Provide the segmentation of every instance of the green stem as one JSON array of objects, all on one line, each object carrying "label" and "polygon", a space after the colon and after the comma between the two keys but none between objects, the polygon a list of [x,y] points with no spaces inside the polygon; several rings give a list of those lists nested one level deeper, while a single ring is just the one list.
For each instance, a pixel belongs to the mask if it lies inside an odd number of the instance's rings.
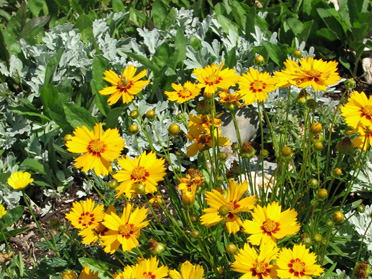
[{"label": "green stem", "polygon": [[13,250],[11,248],[4,233],[1,227],[1,224],[0,226],[0,230],[5,242],[9,252]]}]

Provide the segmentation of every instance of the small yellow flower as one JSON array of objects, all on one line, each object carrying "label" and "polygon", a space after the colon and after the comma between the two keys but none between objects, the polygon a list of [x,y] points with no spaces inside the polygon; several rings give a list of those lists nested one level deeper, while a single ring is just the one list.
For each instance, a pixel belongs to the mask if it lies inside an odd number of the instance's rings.
[{"label": "small yellow flower", "polygon": [[327,86],[335,84],[341,79],[337,72],[337,68],[338,64],[336,61],[331,61],[327,62],[320,59],[315,59],[312,57],[308,57],[300,59],[301,68],[298,63],[289,59],[284,62],[286,68],[280,72],[276,72],[275,75],[279,80],[278,87],[286,87],[292,85],[294,85],[301,88],[305,88],[309,86],[313,87],[314,91],[321,90],[326,91]]},{"label": "small yellow flower", "polygon": [[15,172],[10,176],[8,180],[8,184],[15,190],[22,190],[28,186],[28,185],[34,181],[35,180],[31,178],[31,174],[27,172]]},{"label": "small yellow flower", "polygon": [[255,249],[251,247],[249,243],[245,243],[244,248],[239,250],[238,254],[234,256],[235,258],[235,262],[233,262],[232,267],[235,272],[243,273],[242,279],[247,278],[254,278],[258,279],[262,278],[269,279],[278,279],[275,265],[269,264],[274,260],[275,260],[279,251],[278,247],[272,243],[268,243],[267,245],[262,245],[260,253],[258,254]]},{"label": "small yellow flower", "polygon": [[367,98],[366,94],[363,92],[360,93],[355,90],[350,96],[347,102],[344,107],[341,107],[341,115],[345,118],[345,122],[350,126],[356,129],[359,123],[363,126],[368,126],[372,127],[372,97]]},{"label": "small yellow flower", "polygon": [[372,126],[365,127],[361,125],[358,125],[355,130],[350,130],[345,133],[350,134],[357,133],[360,135],[352,141],[353,148],[354,147],[356,147],[365,150],[370,146],[372,146]]},{"label": "small yellow flower", "polygon": [[229,108],[229,106],[237,107],[241,107],[243,106],[240,102],[240,101],[243,97],[243,95],[239,92],[230,93],[228,90],[222,90],[218,92],[219,99],[219,103],[225,106],[225,108]]},{"label": "small yellow flower", "polygon": [[147,153],[145,152],[138,157],[133,160],[126,156],[126,158],[121,158],[118,160],[118,164],[122,169],[116,172],[113,176],[118,182],[122,182],[118,186],[116,190],[120,191],[116,195],[117,199],[125,192],[126,197],[130,199],[138,193],[136,189],[141,183],[144,187],[144,193],[153,193],[157,190],[157,186],[158,182],[162,181],[165,174],[165,159],[162,158],[158,159],[155,153],[151,151],[152,152]]},{"label": "small yellow flower", "polygon": [[136,94],[140,93],[145,85],[149,84],[150,80],[139,80],[147,74],[146,70],[141,71],[140,73],[135,76],[137,70],[134,66],[130,65],[123,71],[123,74],[119,77],[114,71],[110,70],[104,72],[104,79],[112,84],[112,86],[107,87],[98,92],[102,95],[111,95],[108,100],[109,105],[114,105],[122,96],[123,103],[130,103],[133,99]]},{"label": "small yellow flower", "polygon": [[105,252],[113,254],[121,245],[123,251],[130,251],[139,245],[138,239],[140,235],[140,230],[148,225],[150,221],[143,221],[147,216],[147,210],[145,207],[137,208],[132,212],[133,206],[132,204],[128,203],[124,209],[121,217],[112,212],[111,214],[106,214],[102,223],[105,227],[109,229],[101,238],[102,242],[105,247]]},{"label": "small yellow flower", "polygon": [[312,276],[320,276],[324,271],[322,267],[316,264],[316,254],[312,253],[302,244],[298,245],[297,244],[293,246],[293,250],[286,248],[282,248],[276,263],[278,267],[277,271],[280,278],[285,279],[290,279],[294,278],[303,279],[312,279]]},{"label": "small yellow flower", "polygon": [[220,222],[225,219],[226,224],[229,234],[239,232],[242,221],[237,214],[241,212],[247,212],[253,209],[254,205],[257,200],[255,196],[246,197],[242,199],[241,198],[248,188],[248,181],[241,184],[236,184],[234,180],[231,180],[230,179],[226,197],[216,190],[212,190],[212,192],[208,192],[205,196],[207,203],[210,207],[203,210],[205,214],[201,216],[201,220],[202,224],[208,227],[215,226]]},{"label": "small yellow flower", "polygon": [[75,168],[81,168],[85,172],[94,168],[94,171],[97,176],[101,175],[107,175],[111,167],[111,162],[112,162],[119,157],[125,145],[125,141],[120,136],[118,129],[108,129],[103,132],[102,123],[97,123],[94,127],[94,131],[91,131],[85,126],[75,128],[74,135],[70,141],[66,142],[67,150],[73,153],[83,153],[75,159]]},{"label": "small yellow flower", "polygon": [[262,208],[259,204],[251,214],[254,220],[245,220],[243,224],[244,232],[251,235],[248,239],[252,245],[260,245],[264,243],[276,243],[276,239],[281,239],[287,236],[296,234],[299,230],[300,226],[297,222],[297,212],[293,209],[288,209],[281,213],[281,206],[277,202],[273,202]]},{"label": "small yellow flower", "polygon": [[203,279],[204,271],[203,267],[200,265],[195,265],[197,266],[192,265],[189,261],[185,261],[181,266],[180,272],[179,272],[175,270],[170,270],[169,273],[170,278],[175,279]]},{"label": "small yellow flower", "polygon": [[98,274],[98,272],[94,272],[90,271],[89,267],[90,266],[86,265],[77,278],[76,274],[74,272],[69,270],[62,274],[62,279],[99,279]]},{"label": "small yellow flower", "polygon": [[224,62],[219,66],[215,64],[209,65],[201,69],[194,69],[193,75],[196,75],[199,82],[198,87],[200,88],[204,88],[204,92],[213,94],[219,89],[217,88],[223,89],[227,89],[232,86],[235,86],[238,81],[239,77],[236,73],[234,69],[227,68],[223,70]]},{"label": "small yellow flower", "polygon": [[175,91],[165,91],[165,93],[170,101],[175,101],[178,103],[183,103],[192,99],[193,99],[200,94],[200,90],[201,90],[196,84],[189,82],[191,81],[186,81],[186,83],[182,86],[178,84],[172,83],[172,86]]},{"label": "small yellow flower", "polygon": [[5,208],[1,203],[0,206],[0,221],[7,212],[5,209]]},{"label": "small yellow flower", "polygon": [[268,72],[261,73],[253,68],[249,68],[249,73],[243,74],[239,81],[239,89],[238,93],[241,94],[245,102],[245,105],[250,105],[256,102],[264,102],[268,97],[268,93],[274,91],[277,87],[278,79],[275,77],[271,77]]}]

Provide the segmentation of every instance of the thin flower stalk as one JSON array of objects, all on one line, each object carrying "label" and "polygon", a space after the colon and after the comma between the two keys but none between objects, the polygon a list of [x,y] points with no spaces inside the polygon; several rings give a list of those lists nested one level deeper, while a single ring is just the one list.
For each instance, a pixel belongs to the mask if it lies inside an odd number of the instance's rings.
[{"label": "thin flower stalk", "polygon": [[145,135],[146,138],[149,144],[152,151],[156,152],[154,148],[152,143],[151,138],[150,136],[143,118],[136,104],[133,101],[133,104],[139,116],[141,121],[138,123],[141,129]]}]

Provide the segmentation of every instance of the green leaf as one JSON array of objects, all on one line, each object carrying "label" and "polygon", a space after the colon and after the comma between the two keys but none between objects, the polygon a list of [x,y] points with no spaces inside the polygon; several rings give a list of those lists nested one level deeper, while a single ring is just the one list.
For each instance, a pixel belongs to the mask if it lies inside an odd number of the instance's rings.
[{"label": "green leaf", "polygon": [[119,268],[115,266],[105,262],[99,260],[95,260],[88,258],[79,258],[79,261],[82,266],[84,266],[88,265],[91,271],[92,270],[94,272],[98,272],[98,277],[101,279],[108,279],[113,278],[104,272],[105,269],[109,271],[110,267]]},{"label": "green leaf", "polygon": [[268,41],[263,41],[262,43],[264,47],[268,53],[269,56],[272,61],[279,66],[282,65],[282,64],[286,58],[286,54],[283,51],[279,46],[272,43]]},{"label": "green leaf", "polygon": [[104,78],[104,72],[107,70],[109,70],[109,66],[105,58],[101,56],[94,56],[92,64],[92,76],[93,80],[95,80],[103,84],[106,84]]},{"label": "green leaf", "polygon": [[32,170],[37,173],[42,174],[47,174],[44,167],[39,161],[35,159],[28,158],[24,160],[21,165],[23,167],[28,168]]},{"label": "green leaf", "polygon": [[175,22],[177,18],[177,10],[175,8],[171,8],[171,9],[167,16],[164,20],[162,25],[162,29],[164,30],[168,30]]},{"label": "green leaf", "polygon": [[96,121],[89,111],[82,107],[72,103],[65,103],[67,104],[63,104],[63,107],[66,115],[66,119],[73,128],[85,126],[90,130],[92,130],[96,123]]},{"label": "green leaf", "polygon": [[171,64],[172,69],[176,69],[176,68],[179,63],[183,63],[183,62],[186,58],[186,53],[187,39],[181,29],[178,29],[176,34],[175,41],[175,50],[173,54],[172,54],[170,58]]},{"label": "green leaf", "polygon": [[71,6],[74,10],[76,12],[79,14],[83,14],[84,12],[84,11],[81,6],[80,6],[78,1],[74,0],[69,0],[69,2]]},{"label": "green leaf", "polygon": [[47,24],[50,18],[50,16],[48,15],[46,16],[39,17],[37,18],[33,18],[28,21],[27,22],[24,26],[21,32],[19,37],[22,38],[26,38],[30,36],[33,36],[37,30]]},{"label": "green leaf", "polygon": [[146,57],[138,54],[133,53],[125,52],[125,54],[139,62],[144,66],[147,68],[151,69],[154,73],[154,75],[157,75],[161,69],[160,68],[159,66],[155,64]]},{"label": "green leaf", "polygon": [[226,34],[229,34],[230,31],[234,32],[236,34],[240,33],[238,32],[239,28],[237,24],[236,24],[226,17],[222,15],[218,15],[217,18],[218,22],[220,23]]},{"label": "green leaf", "polygon": [[343,40],[345,39],[345,34],[347,30],[347,25],[341,21],[340,17],[337,11],[333,9],[330,9],[318,8],[317,11],[318,14],[329,29],[333,31],[337,36],[338,39]]},{"label": "green leaf", "polygon": [[244,30],[245,29],[247,20],[245,15],[246,13],[244,9],[238,1],[234,0],[231,4],[232,4],[232,13],[236,23],[240,26],[242,26]]},{"label": "green leaf", "polygon": [[227,57],[225,63],[226,61],[226,66],[230,68],[232,68],[236,66],[237,62],[236,51],[236,47],[233,48],[228,52]]},{"label": "green leaf", "polygon": [[153,2],[152,9],[152,17],[154,25],[160,29],[162,28],[163,23],[167,16],[167,10],[165,6],[162,2],[161,0],[156,0]]},{"label": "green leaf", "polygon": [[147,17],[142,12],[137,10],[132,7],[129,10],[129,19],[130,23],[131,23],[141,28],[146,23]]},{"label": "green leaf", "polygon": [[310,21],[308,21],[303,24],[303,29],[301,33],[301,34],[298,35],[298,38],[300,42],[305,41],[307,41],[311,33],[311,30],[313,26],[314,21],[312,20]]},{"label": "green leaf", "polygon": [[45,75],[44,84],[48,84],[52,83],[53,79],[54,73],[59,63],[61,57],[64,51],[64,48],[60,48],[51,58],[48,63],[46,68]]},{"label": "green leaf", "polygon": [[66,13],[68,13],[70,8],[70,5],[68,1],[64,0],[54,0],[55,4],[56,2],[60,8]]},{"label": "green leaf", "polygon": [[28,2],[28,6],[34,17],[38,17],[40,15],[40,11],[44,8],[43,7],[44,0],[29,0]]},{"label": "green leaf", "polygon": [[112,3],[112,7],[115,13],[116,12],[125,12],[126,10],[125,6],[123,5],[123,1],[121,0],[113,0]]},{"label": "green leaf", "polygon": [[332,30],[328,28],[323,28],[316,31],[316,35],[327,40],[331,42],[335,41],[339,39],[338,35]]},{"label": "green leaf", "polygon": [[6,211],[7,212],[0,221],[0,226],[1,224],[2,228],[6,228],[10,226],[14,223],[18,221],[23,215],[24,211],[23,206],[18,206],[16,207]]},{"label": "green leaf", "polygon": [[127,107],[117,107],[113,109],[108,113],[106,120],[106,127],[109,128],[116,128],[118,124],[119,115],[120,116],[121,116]]},{"label": "green leaf", "polygon": [[108,97],[102,95],[98,92],[104,88],[104,85],[101,83],[93,79],[90,83],[90,85],[92,89],[93,94],[95,94],[95,103],[98,108],[103,115],[106,116],[110,112],[111,108],[107,101]]},{"label": "green leaf", "polygon": [[83,14],[79,16],[75,23],[74,28],[76,28],[80,30],[81,36],[82,41],[87,42],[89,42],[91,37],[92,39],[93,37],[93,32],[92,21],[87,15]]},{"label": "green leaf", "polygon": [[11,33],[6,30],[1,30],[2,35],[7,49],[9,53],[9,56],[14,55],[17,57],[22,53],[22,50],[19,43]]},{"label": "green leaf", "polygon": [[0,32],[0,59],[1,61],[5,61],[7,65],[8,68],[9,66],[9,54],[4,37],[2,32]]},{"label": "green leaf", "polygon": [[[11,230],[9,231],[4,231],[4,234],[7,239],[10,237],[12,237],[29,229],[28,227],[23,227],[23,228]],[[2,234],[0,234],[0,241],[4,241],[4,238]]]},{"label": "green leaf", "polygon": [[288,25],[295,36],[298,36],[303,30],[303,23],[301,21],[296,18],[289,18],[287,21]]},{"label": "green leaf", "polygon": [[66,267],[68,264],[69,263],[65,260],[64,259],[55,257],[56,258],[46,259],[45,262],[46,264],[51,267],[55,268],[62,267]]},{"label": "green leaf", "polygon": [[15,113],[19,115],[21,115],[28,119],[32,121],[38,122],[43,124],[50,121],[51,119],[45,115],[43,114],[38,113],[29,111],[28,109],[23,106],[9,106],[8,109]]}]

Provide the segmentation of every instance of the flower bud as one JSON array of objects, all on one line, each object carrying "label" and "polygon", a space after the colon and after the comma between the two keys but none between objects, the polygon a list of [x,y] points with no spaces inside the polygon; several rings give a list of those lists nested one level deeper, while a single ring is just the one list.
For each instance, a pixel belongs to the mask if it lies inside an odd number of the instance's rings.
[{"label": "flower bud", "polygon": [[310,135],[310,139],[313,143],[318,142],[323,142],[324,140],[324,135],[321,133],[315,133],[317,134],[312,134]]},{"label": "flower bud", "polygon": [[180,150],[176,150],[175,153],[175,154],[177,157],[181,157],[185,154]]},{"label": "flower bud", "polygon": [[321,141],[314,142],[314,146],[313,144],[315,150],[319,151],[323,149],[324,145],[323,144]]},{"label": "flower bud", "polygon": [[219,151],[218,156],[219,159],[224,161],[225,160],[229,157],[228,156],[226,152],[220,152]]},{"label": "flower bud", "polygon": [[344,221],[344,214],[340,211],[336,211],[333,215],[333,221],[336,223],[340,223]]},{"label": "flower bud", "polygon": [[334,223],[332,220],[328,220],[327,219],[326,226],[331,227],[335,224]]},{"label": "flower bud", "polygon": [[176,119],[177,121],[182,123],[185,122],[186,122],[186,117],[183,113],[179,113],[178,115],[177,113]]},{"label": "flower bud", "polygon": [[230,209],[225,205],[224,205],[220,207],[218,211],[220,216],[222,217],[226,217],[230,212]]},{"label": "flower bud", "polygon": [[322,127],[321,123],[317,122],[313,122],[315,123],[312,123],[311,128],[311,132],[314,133],[318,133],[322,131]]},{"label": "flower bud", "polygon": [[239,147],[239,144],[237,142],[233,142],[235,143],[232,143],[231,147],[233,151],[236,151],[234,152],[238,151]]},{"label": "flower bud", "polygon": [[65,142],[73,140],[72,139],[72,135],[71,134],[67,134],[64,136],[64,140]]},{"label": "flower bud", "polygon": [[294,58],[297,58],[298,59],[302,57],[302,51],[298,49],[295,49],[292,54]]},{"label": "flower bud", "polygon": [[292,149],[288,146],[286,146],[282,148],[282,155],[286,157],[290,156],[292,153]]},{"label": "flower bud", "polygon": [[208,92],[204,91],[203,94],[204,99],[210,99],[214,97],[214,93],[210,92]]},{"label": "flower bud", "polygon": [[356,81],[352,78],[347,79],[344,83],[344,85],[348,88],[355,89],[356,87]]},{"label": "flower bud", "polygon": [[154,120],[155,118],[155,111],[153,110],[148,110],[146,113],[146,117],[150,120]]},{"label": "flower bud", "polygon": [[332,174],[335,176],[341,176],[342,174],[342,170],[339,168],[335,168],[334,170],[333,168]]},{"label": "flower bud", "polygon": [[227,245],[226,248],[226,252],[230,255],[234,255],[237,251],[238,250],[236,245],[232,243],[231,243]]},{"label": "flower bud", "polygon": [[307,247],[311,246],[312,244],[312,239],[310,237],[307,237],[303,238],[301,242]]},{"label": "flower bud", "polygon": [[265,149],[261,149],[260,152],[261,159],[262,158],[267,158],[269,155],[269,151]]},{"label": "flower bud", "polygon": [[312,178],[309,180],[310,186],[310,187],[314,189],[318,187],[319,183],[318,185],[318,180],[314,178]]},{"label": "flower bud", "polygon": [[365,205],[364,204],[360,204],[357,208],[357,211],[360,213],[364,213],[365,211]]},{"label": "flower bud", "polygon": [[244,142],[240,150],[240,155],[244,158],[251,158],[255,155],[256,151],[253,147],[249,142]]},{"label": "flower bud", "polygon": [[116,180],[113,180],[109,182],[108,185],[111,189],[115,189],[116,188],[118,184]]},{"label": "flower bud", "polygon": [[328,191],[326,189],[322,188],[323,189],[319,189],[317,195],[317,197],[321,200],[323,200],[328,197]]},{"label": "flower bud", "polygon": [[138,111],[136,110],[134,110],[130,112],[130,116],[132,119],[136,119],[139,115]]},{"label": "flower bud", "polygon": [[343,154],[349,154],[353,152],[354,148],[351,141],[350,137],[346,137],[341,140],[341,141],[337,143],[336,148],[336,150]]},{"label": "flower bud", "polygon": [[190,236],[195,239],[196,239],[200,236],[200,232],[198,230],[194,230],[192,231]]},{"label": "flower bud", "polygon": [[320,242],[321,242],[323,238],[322,235],[317,233],[318,234],[315,234],[313,238],[314,238],[314,241],[319,243]]},{"label": "flower bud", "polygon": [[168,129],[169,133],[172,135],[177,135],[180,131],[180,126],[178,124],[174,123],[170,125]]},{"label": "flower bud", "polygon": [[195,200],[195,191],[189,189],[185,189],[187,190],[182,191],[182,200],[185,205],[189,206],[193,204]]},{"label": "flower bud", "polygon": [[199,217],[197,214],[192,214],[191,213],[190,218],[193,223],[196,223],[198,221]]},{"label": "flower bud", "polygon": [[131,124],[128,129],[130,130],[128,131],[132,134],[136,134],[138,131],[138,125],[136,124]]},{"label": "flower bud", "polygon": [[148,249],[152,255],[159,255],[163,253],[165,249],[165,245],[162,243],[155,241],[157,240],[151,239],[150,240],[150,245],[151,245],[149,249]]},{"label": "flower bud", "polygon": [[265,64],[265,58],[261,55],[259,55],[255,57],[254,64],[259,67],[264,66]]},{"label": "flower bud", "polygon": [[221,276],[224,272],[224,271],[223,267],[219,266],[218,268],[217,266],[217,270]]},{"label": "flower bud", "polygon": [[305,105],[307,100],[311,98],[310,97],[309,94],[304,90],[306,89],[302,89],[299,94],[296,98],[296,103],[300,105]]},{"label": "flower bud", "polygon": [[355,275],[357,279],[360,279],[369,278],[369,277],[371,274],[371,268],[369,263],[367,262],[369,261],[363,261],[357,264],[356,265],[354,269],[354,275]]},{"label": "flower bud", "polygon": [[141,182],[137,182],[137,183],[134,188],[135,192],[140,195],[142,195],[146,194],[146,189],[145,184],[144,184]]}]

